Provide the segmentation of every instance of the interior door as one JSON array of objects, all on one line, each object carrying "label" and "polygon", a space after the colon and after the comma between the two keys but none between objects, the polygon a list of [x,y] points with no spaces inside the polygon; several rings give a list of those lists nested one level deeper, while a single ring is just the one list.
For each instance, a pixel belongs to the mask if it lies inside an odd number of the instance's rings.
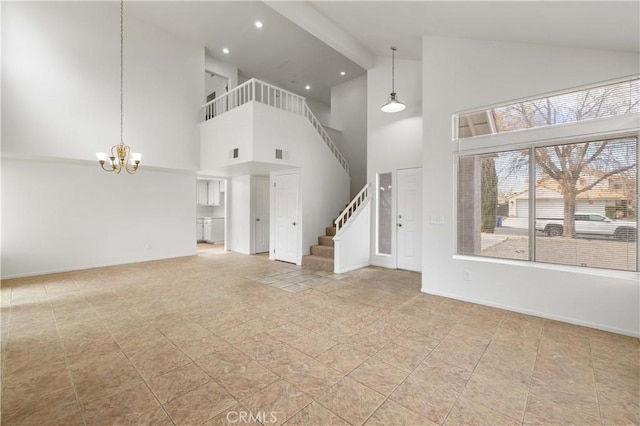
[{"label": "interior door", "polygon": [[402,269],[421,272],[422,263],[421,249],[422,243],[422,168],[413,168],[397,170],[397,268]]},{"label": "interior door", "polygon": [[269,251],[269,225],[270,221],[269,214],[269,205],[270,201],[269,194],[269,178],[255,178],[255,222],[254,226],[255,234],[255,253],[263,253]]},{"label": "interior door", "polygon": [[284,174],[275,175],[274,201],[275,207],[275,226],[274,259],[287,262],[296,263],[298,256],[298,173],[288,173]]}]

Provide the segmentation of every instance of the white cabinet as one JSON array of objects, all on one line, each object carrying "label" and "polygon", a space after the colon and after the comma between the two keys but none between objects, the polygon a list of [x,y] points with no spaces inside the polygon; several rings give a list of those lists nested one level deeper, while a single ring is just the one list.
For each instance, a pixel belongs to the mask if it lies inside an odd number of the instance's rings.
[{"label": "white cabinet", "polygon": [[206,218],[208,219],[204,219],[203,224],[203,239],[207,242],[212,242],[214,241],[212,237],[212,219]]},{"label": "white cabinet", "polygon": [[196,222],[196,231],[197,241],[203,241],[204,239],[204,220],[202,219],[197,219]]},{"label": "white cabinet", "polygon": [[220,243],[224,242],[224,218],[215,218],[211,220],[212,225],[211,226],[211,237],[213,242]]},{"label": "white cabinet", "polygon": [[221,181],[217,180],[197,180],[197,205],[218,206],[221,204]]},{"label": "white cabinet", "polygon": [[202,180],[197,180],[197,205],[207,205],[208,203],[208,181]]}]

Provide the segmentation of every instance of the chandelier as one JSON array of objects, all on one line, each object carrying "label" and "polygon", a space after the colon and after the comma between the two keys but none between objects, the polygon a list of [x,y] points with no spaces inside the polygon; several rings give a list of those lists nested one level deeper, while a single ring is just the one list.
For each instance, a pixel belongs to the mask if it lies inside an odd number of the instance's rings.
[{"label": "chandelier", "polygon": [[110,155],[103,152],[95,153],[97,157],[102,169],[109,172],[119,173],[124,169],[130,174],[134,174],[137,170],[141,161],[142,153],[130,153],[130,147],[124,144],[123,139],[123,56],[124,26],[124,0],[121,0],[120,15],[120,144],[112,146]]},{"label": "chandelier", "polygon": [[398,49],[392,45],[390,48],[392,52],[392,90],[388,99],[387,103],[381,107],[381,111],[392,113],[401,111],[405,109],[406,105],[399,100],[395,91],[394,83],[395,59],[395,51]]}]

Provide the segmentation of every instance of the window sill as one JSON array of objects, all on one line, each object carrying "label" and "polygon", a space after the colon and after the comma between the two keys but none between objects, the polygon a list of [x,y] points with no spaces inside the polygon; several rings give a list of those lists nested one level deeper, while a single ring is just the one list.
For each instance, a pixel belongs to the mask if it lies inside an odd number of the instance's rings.
[{"label": "window sill", "polygon": [[564,265],[559,265],[546,263],[527,261],[504,259],[455,254],[451,257],[456,260],[480,262],[503,265],[514,266],[553,271],[613,278],[624,279],[640,281],[640,272],[611,270],[595,268]]}]

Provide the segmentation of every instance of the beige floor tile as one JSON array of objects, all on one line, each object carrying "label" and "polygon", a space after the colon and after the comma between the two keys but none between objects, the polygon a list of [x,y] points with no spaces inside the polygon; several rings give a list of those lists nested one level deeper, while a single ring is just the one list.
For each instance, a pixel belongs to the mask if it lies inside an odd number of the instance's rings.
[{"label": "beige floor tile", "polygon": [[441,337],[429,336],[411,330],[407,330],[393,340],[393,343],[403,347],[426,355],[432,351],[441,341]]},{"label": "beige floor tile", "polygon": [[222,385],[232,396],[239,400],[249,396],[264,388],[280,378],[268,369],[254,360],[244,365],[238,367],[216,377],[216,381]]},{"label": "beige floor tile", "polygon": [[387,397],[407,376],[409,372],[390,365],[376,358],[369,358],[347,376],[351,378]]},{"label": "beige floor tile", "polygon": [[192,323],[188,323],[178,329],[174,328],[167,332],[163,331],[167,338],[172,341],[175,345],[191,358],[195,359],[200,356],[217,351],[228,345],[223,339],[217,336],[198,324]]},{"label": "beige floor tile", "polygon": [[286,343],[295,340],[308,334],[308,330],[304,328],[292,323],[285,320],[281,320],[271,324],[265,331],[276,339]]},{"label": "beige floor tile", "polygon": [[267,414],[270,421],[269,424],[278,425],[285,423],[290,418],[312,401],[311,397],[302,391],[302,390],[286,380],[278,380],[267,387],[242,400],[241,403],[251,413],[255,415],[262,414]]},{"label": "beige floor tile", "polygon": [[201,424],[233,406],[238,402],[222,387],[213,381],[211,381],[186,393],[181,396],[170,401],[163,406],[173,421],[177,425],[186,425]]},{"label": "beige floor tile", "polygon": [[328,366],[346,375],[353,370],[369,357],[362,352],[358,351],[352,344],[337,344],[331,348],[316,357],[316,359],[322,362]]},{"label": "beige floor tile", "polygon": [[312,425],[333,426],[349,426],[349,423],[337,416],[315,401],[308,405],[286,422],[286,426],[308,426]]},{"label": "beige floor tile", "polygon": [[[2,422],[8,424],[13,424],[26,423],[35,417],[46,419],[46,417],[40,415],[36,416],[37,412],[44,411],[53,415],[53,408],[61,406],[69,406],[69,411],[76,411],[79,413],[74,391],[72,387],[68,387],[50,393],[46,388],[39,388],[33,389],[29,392],[23,392],[5,391],[2,395]],[[59,417],[60,412],[54,416]]]},{"label": "beige floor tile", "polygon": [[[610,424],[638,424],[640,392],[640,345],[637,339],[421,293],[421,274],[371,267],[336,276],[269,261],[267,256],[246,256],[217,249],[190,257],[2,281],[0,338],[3,421],[10,423],[107,424],[117,423],[162,424],[173,423],[150,390],[184,423],[234,424],[225,417],[234,408],[267,424],[271,406],[281,406],[278,422],[362,422],[392,424],[402,418],[405,424],[425,419],[438,423],[509,423],[511,418],[535,424],[599,423]],[[340,407],[357,406],[358,385],[378,395],[369,385],[386,393],[401,376],[409,373],[383,405],[349,419],[319,403],[323,397]],[[302,292],[292,293],[251,280],[269,277],[290,286],[305,285]],[[240,398],[265,402],[263,413],[235,402]],[[347,382],[357,389],[339,401],[335,394],[346,393]],[[523,398],[526,390],[531,392],[523,415]]]},{"label": "beige floor tile", "polygon": [[603,384],[597,385],[600,413],[604,424],[616,425],[629,424],[640,424],[640,393],[637,386],[640,386],[638,381],[635,389],[613,387]]},{"label": "beige floor tile", "polygon": [[237,404],[224,410],[216,416],[203,424],[205,426],[221,426],[238,425],[261,426],[264,424],[260,421],[265,419],[265,423],[269,423],[272,420],[271,413],[261,412],[257,413],[253,413],[240,404]]},{"label": "beige floor tile", "polygon": [[446,417],[457,398],[460,393],[459,389],[450,385],[437,385],[425,382],[410,375],[389,397],[389,399],[416,413],[421,415],[436,423],[442,423]]},{"label": "beige floor tile", "polygon": [[438,386],[449,386],[458,390],[462,390],[467,382],[472,373],[463,366],[453,364],[443,361],[439,358],[428,356],[411,374],[411,376],[422,381]]},{"label": "beige floor tile", "polygon": [[151,379],[147,382],[150,388],[159,400],[162,405],[186,393],[211,381],[211,378],[198,366],[194,363],[191,363],[175,369]]},{"label": "beige floor tile", "polygon": [[376,392],[352,379],[346,377],[332,387],[325,393],[316,399],[320,404],[343,419],[354,425],[362,425],[382,403],[385,398],[382,394]]},{"label": "beige floor tile", "polygon": [[487,375],[476,371],[471,377],[461,395],[468,400],[484,406],[509,417],[515,419],[522,420],[524,415],[529,392],[529,388],[523,385],[517,380],[511,380],[498,376]]},{"label": "beige floor tile", "polygon": [[590,392],[582,390],[558,391],[551,387],[540,388],[540,389],[533,387],[530,393],[525,414],[524,423],[529,424],[567,424],[590,425],[601,424],[596,394],[594,390]]},{"label": "beige floor tile", "polygon": [[513,419],[491,409],[460,396],[453,407],[444,424],[447,425],[491,425],[516,426],[521,424],[520,420]]},{"label": "beige floor tile", "polygon": [[315,357],[329,349],[337,344],[337,342],[329,338],[313,332],[309,332],[304,336],[292,341],[288,342],[288,345],[312,357]]},{"label": "beige floor tile", "polygon": [[236,371],[252,362],[251,358],[243,353],[239,350],[232,347],[229,347],[210,354],[204,355],[196,359],[196,363],[208,374],[215,379],[216,378],[232,371]]},{"label": "beige floor tile", "polygon": [[425,354],[403,346],[394,343],[390,343],[374,355],[374,357],[404,371],[411,372],[425,359]]},{"label": "beige floor tile", "polygon": [[281,350],[285,347],[284,343],[277,339],[267,332],[262,332],[248,339],[246,339],[239,343],[234,344],[234,347],[238,349],[255,360],[260,361],[268,359],[273,351]]},{"label": "beige floor tile", "polygon": [[190,363],[192,360],[188,357],[169,340],[164,340],[134,353],[129,359],[145,380],[172,370],[176,368]]},{"label": "beige floor tile", "polygon": [[144,383],[140,382],[139,383],[122,389],[118,392],[104,399],[98,400],[88,403],[83,406],[83,417],[88,425],[121,424],[132,424],[136,423],[150,412],[155,412],[160,406],[153,394]]},{"label": "beige floor tile", "polygon": [[366,422],[364,426],[402,426],[417,425],[426,426],[433,426],[437,425],[426,418],[411,411],[399,404],[391,400],[386,400],[374,413]]},{"label": "beige floor tile", "polygon": [[83,364],[79,367],[71,367],[71,374],[77,395],[81,402],[84,404],[109,397],[119,392],[123,389],[142,382],[141,377],[138,372],[124,356],[119,358],[106,358],[104,363],[96,364]]},{"label": "beige floor tile", "polygon": [[280,374],[281,377],[287,380],[311,396],[315,397],[322,393],[332,386],[342,378],[343,374],[314,359],[310,358],[303,361],[291,363],[283,374]]},{"label": "beige floor tile", "polygon": [[50,366],[46,364],[35,366],[32,370],[22,371],[18,373],[9,373],[3,375],[2,390],[5,395],[11,393],[18,394],[40,393],[45,389],[51,392],[58,391],[68,388],[72,386],[70,374],[64,361],[60,362],[59,361]]}]

